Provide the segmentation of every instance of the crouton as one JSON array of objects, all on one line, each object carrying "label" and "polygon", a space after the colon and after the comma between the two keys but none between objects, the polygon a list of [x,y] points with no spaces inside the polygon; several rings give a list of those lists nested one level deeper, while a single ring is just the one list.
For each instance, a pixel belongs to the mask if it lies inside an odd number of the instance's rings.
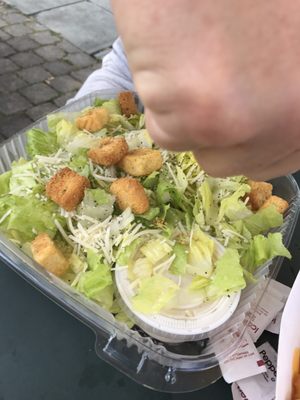
[{"label": "crouton", "polygon": [[81,130],[86,130],[92,133],[96,132],[100,130],[108,123],[109,119],[109,114],[107,110],[104,108],[98,107],[92,109],[88,111],[83,115],[78,117],[75,122],[76,123],[76,127]]},{"label": "crouton", "polygon": [[133,93],[128,91],[124,91],[119,93],[118,98],[122,114],[123,114],[128,117],[129,117],[134,114],[137,114],[138,112]]},{"label": "crouton", "polygon": [[73,211],[82,200],[84,196],[85,189],[90,187],[90,183],[88,179],[78,174],[70,169],[66,167],[58,171],[49,181],[46,186],[46,193],[48,197],[56,203],[63,208],[68,211]]},{"label": "crouton", "polygon": [[61,276],[68,270],[69,266],[69,262],[62,253],[56,246],[52,239],[48,235],[47,233],[41,233],[31,242],[31,248],[34,260],[36,261],[47,270],[57,276]]},{"label": "crouton", "polygon": [[141,148],[137,149],[131,151],[123,157],[121,161],[119,162],[118,166],[122,169],[127,173],[133,176],[143,176],[151,174],[154,171],[159,170],[162,166],[163,161],[160,151],[146,148]]},{"label": "crouton", "polygon": [[261,207],[261,209],[266,208],[272,205],[276,208],[278,212],[282,214],[288,209],[289,205],[287,201],[277,196],[273,195],[267,199]]},{"label": "crouton", "polygon": [[128,151],[128,146],[126,141],[123,136],[119,136],[115,137],[107,137],[100,140],[97,147],[92,147],[87,153],[89,158],[95,163],[101,165],[108,166],[116,164],[125,156]]},{"label": "crouton", "polygon": [[140,182],[133,178],[126,177],[118,179],[111,184],[110,189],[111,193],[116,196],[116,201],[120,209],[124,210],[129,207],[134,214],[142,214],[149,209],[149,201],[146,194],[144,189]]},{"label": "crouton", "polygon": [[272,184],[265,182],[261,181],[263,182],[249,180],[248,182],[249,186],[250,184],[251,190],[249,194],[249,202],[253,211],[258,210],[272,194],[273,187]]}]

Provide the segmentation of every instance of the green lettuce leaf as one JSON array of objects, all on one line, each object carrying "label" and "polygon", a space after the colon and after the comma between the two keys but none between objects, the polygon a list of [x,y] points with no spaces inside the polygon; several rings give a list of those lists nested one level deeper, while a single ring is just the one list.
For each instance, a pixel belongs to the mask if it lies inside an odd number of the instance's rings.
[{"label": "green lettuce leaf", "polygon": [[267,231],[272,228],[274,228],[283,225],[283,216],[276,209],[274,205],[269,207],[258,210],[255,214],[253,214],[242,221],[247,229],[253,236]]},{"label": "green lettuce leaf", "polygon": [[114,204],[115,198],[104,190],[99,188],[95,189],[86,189],[83,201],[81,203],[78,208],[78,213],[82,215],[86,215],[99,220],[102,221],[109,217],[113,212],[114,208]]},{"label": "green lettuce leaf", "polygon": [[9,192],[14,195],[21,196],[27,196],[37,184],[31,163],[22,158],[12,164],[11,177],[9,183]]},{"label": "green lettuce leaf", "polygon": [[48,130],[52,132],[56,132],[56,127],[59,122],[63,120],[68,121],[74,123],[75,119],[80,115],[80,112],[58,112],[56,113],[52,113],[47,115],[47,118]]},{"label": "green lettuce leaf", "polygon": [[[176,159],[181,167],[183,171],[186,171],[198,164],[192,152],[181,152],[176,154]],[[200,173],[199,172],[199,167],[195,170],[197,170],[196,174]]]},{"label": "green lettuce leaf", "polygon": [[202,204],[203,210],[207,224],[211,224],[215,218],[216,214],[216,212],[215,207],[213,201],[213,197],[211,189],[207,179],[201,184],[199,188],[199,192],[202,200]]},{"label": "green lettuce leaf", "polygon": [[161,275],[156,275],[143,280],[138,294],[132,298],[132,302],[133,308],[137,311],[142,313],[149,314],[157,313],[169,303],[179,288],[173,281]]},{"label": "green lettuce leaf", "polygon": [[77,153],[72,156],[69,165],[70,168],[76,172],[83,176],[88,177],[90,172],[89,164],[87,154],[87,149],[80,149]]},{"label": "green lettuce leaf", "polygon": [[97,293],[94,293],[93,297],[91,297],[92,299],[98,303],[104,308],[109,311],[110,311],[111,308],[113,304],[114,298],[113,300],[114,294],[114,289],[113,285],[109,285],[107,286]]},{"label": "green lettuce leaf", "polygon": [[176,243],[173,248],[173,251],[176,256],[169,269],[169,272],[176,275],[180,275],[185,274],[186,270],[186,266],[188,261],[188,257],[187,255],[188,251],[187,246],[184,245],[180,243]]},{"label": "green lettuce leaf", "polygon": [[119,322],[125,324],[130,330],[135,324],[135,322],[122,310],[115,315],[115,319]]},{"label": "green lettuce leaf", "polygon": [[179,191],[179,192],[184,193],[188,185],[188,181],[186,176],[182,169],[178,166],[176,166],[176,172],[177,184],[176,186]]},{"label": "green lettuce leaf", "polygon": [[97,145],[99,141],[98,137],[94,135],[91,135],[81,132],[77,134],[76,134],[73,139],[66,143],[65,148],[67,151],[73,154],[77,154],[79,152],[83,149],[89,149],[92,147]]},{"label": "green lettuce leaf", "polygon": [[132,265],[136,257],[136,254],[139,249],[143,244],[145,239],[143,238],[140,238],[136,239],[122,251],[117,260],[118,265],[123,266],[128,266]]},{"label": "green lettuce leaf", "polygon": [[140,218],[148,221],[152,221],[155,218],[160,214],[160,208],[158,207],[150,207],[148,211],[143,214],[141,214],[137,217],[140,219]]},{"label": "green lettuce leaf", "polygon": [[187,272],[209,278],[213,270],[213,256],[215,245],[214,240],[204,233],[203,233],[199,227],[195,225],[194,228],[192,239],[188,255],[188,259]]},{"label": "green lettuce leaf", "polygon": [[206,287],[211,283],[211,279],[206,278],[202,276],[195,276],[192,281],[192,282],[189,287],[190,290],[201,290]]},{"label": "green lettuce leaf", "polygon": [[1,174],[0,177],[0,195],[3,195],[8,193],[9,192],[9,188],[10,180],[12,173],[11,171],[7,171],[7,172]]},{"label": "green lettuce leaf", "polygon": [[88,249],[87,252],[87,260],[88,266],[90,270],[95,270],[99,268],[105,268],[107,267],[102,265],[101,260],[102,257],[94,251],[90,249]]},{"label": "green lettuce leaf", "polygon": [[240,257],[238,251],[234,249],[227,248],[224,253],[216,262],[216,267],[213,275],[211,284],[206,288],[207,296],[212,299],[215,298],[220,297],[229,293],[238,291],[245,288],[246,284],[243,273],[243,269],[240,263]]},{"label": "green lettuce leaf", "polygon": [[174,185],[174,184],[167,180],[164,176],[159,176],[159,182],[156,189],[156,200],[159,205],[168,204],[168,203],[176,209],[182,210],[192,215],[192,204],[188,200],[185,195],[178,190]]},{"label": "green lettuce leaf", "polygon": [[248,217],[252,215],[252,213],[243,202],[241,199],[247,193],[250,191],[250,186],[246,184],[241,184],[239,188],[230,196],[222,200],[221,201],[220,209],[219,210],[218,221],[220,221],[226,216],[229,220],[233,221]]},{"label": "green lettuce leaf", "polygon": [[58,214],[58,207],[53,202],[49,201],[41,202],[33,196],[22,197],[11,195],[5,195],[0,198],[0,218],[10,210],[9,216],[1,223],[0,228],[3,231],[11,238],[15,239],[23,243],[33,240],[36,235],[45,231],[52,238],[56,235],[57,229],[54,220],[57,219],[64,226],[64,219]]},{"label": "green lettuce leaf", "polygon": [[282,234],[277,232],[278,233],[269,233],[267,237],[262,235],[258,235],[254,237],[250,244],[248,248],[244,253],[241,259],[241,262],[245,269],[253,273],[257,267],[272,259],[277,256],[281,256],[286,257],[290,259],[291,255],[282,242]]},{"label": "green lettuce leaf", "polygon": [[152,190],[155,189],[158,183],[159,176],[159,172],[157,171],[155,171],[146,177],[142,179],[142,184],[144,187],[144,188]]},{"label": "green lettuce leaf", "polygon": [[36,155],[50,155],[56,152],[59,147],[57,141],[56,132],[54,131],[45,132],[42,130],[37,128],[33,128],[26,132],[27,142],[26,151],[32,159]]},{"label": "green lettuce leaf", "polygon": [[163,241],[159,239],[152,239],[140,248],[140,251],[153,265],[161,261],[164,257],[169,256],[172,252],[172,248],[170,245]]},{"label": "green lettuce leaf", "polygon": [[107,100],[99,98],[96,98],[93,103],[93,106],[96,107],[101,107]]},{"label": "green lettuce leaf", "polygon": [[110,100],[104,101],[101,105],[101,107],[105,108],[109,113],[110,114],[121,114],[121,110],[120,105],[118,99],[112,99]]},{"label": "green lettuce leaf", "polygon": [[87,255],[87,259],[89,270],[83,273],[80,278],[77,285],[78,290],[83,293],[88,297],[93,299],[100,303],[108,309],[112,306],[113,300],[113,292],[111,271],[109,266],[101,262],[101,257],[96,253],[88,249]]},{"label": "green lettuce leaf", "polygon": [[134,130],[135,128],[127,119],[124,115],[116,114],[111,114],[110,117],[109,122],[107,125],[107,127],[112,128],[116,128],[119,126],[127,130]]},{"label": "green lettuce leaf", "polygon": [[78,131],[75,125],[69,121],[65,120],[66,119],[61,119],[56,125],[55,129],[56,131],[57,138],[57,142],[60,146],[64,146],[64,145],[72,140]]},{"label": "green lettuce leaf", "polygon": [[[152,148],[153,144],[153,142],[147,130],[145,129],[141,129],[139,130],[132,130],[128,132],[124,135],[130,151],[131,150],[138,148]],[[138,116],[135,117],[139,118]],[[131,122],[131,117],[130,120]]]},{"label": "green lettuce leaf", "polygon": [[83,273],[78,282],[77,287],[80,292],[84,293],[87,297],[91,298],[95,298],[100,295],[103,289],[108,286],[112,285],[112,278],[109,269],[106,265],[102,264],[97,269],[93,270],[87,271]]}]

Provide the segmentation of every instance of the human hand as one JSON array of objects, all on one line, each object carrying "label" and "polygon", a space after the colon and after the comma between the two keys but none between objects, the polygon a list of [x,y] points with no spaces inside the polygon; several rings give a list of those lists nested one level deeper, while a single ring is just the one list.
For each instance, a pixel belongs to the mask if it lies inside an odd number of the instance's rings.
[{"label": "human hand", "polygon": [[299,150],[300,146],[300,53],[299,49],[300,27],[300,4],[291,0],[275,0],[271,2],[254,0],[229,0],[225,3],[208,0],[151,0],[131,0],[125,4],[123,0],[112,0],[118,28],[124,43],[137,90],[145,106],[148,129],[155,141],[163,147],[173,150],[192,150],[203,167],[212,175],[224,176],[244,174],[254,179],[264,179],[285,174],[300,168]]}]

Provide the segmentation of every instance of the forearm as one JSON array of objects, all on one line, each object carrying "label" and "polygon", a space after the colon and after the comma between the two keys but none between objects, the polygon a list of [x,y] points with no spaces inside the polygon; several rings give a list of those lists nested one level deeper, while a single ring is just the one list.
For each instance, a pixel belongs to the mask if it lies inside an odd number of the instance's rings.
[{"label": "forearm", "polygon": [[103,61],[102,68],[95,71],[89,76],[75,96],[69,101],[72,101],[97,90],[107,90],[112,89],[133,91],[134,87],[131,74],[128,65],[127,60],[121,40],[117,39],[114,43],[112,51],[104,57]]}]

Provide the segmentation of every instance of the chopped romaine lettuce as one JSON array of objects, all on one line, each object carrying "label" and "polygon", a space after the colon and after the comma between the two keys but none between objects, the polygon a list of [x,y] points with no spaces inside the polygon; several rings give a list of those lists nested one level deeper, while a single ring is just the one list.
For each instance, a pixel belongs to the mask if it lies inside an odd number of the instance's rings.
[{"label": "chopped romaine lettuce", "polygon": [[94,101],[93,106],[96,107],[101,107],[107,100],[99,98],[96,98]]},{"label": "chopped romaine lettuce", "polygon": [[83,176],[88,177],[90,173],[90,169],[88,161],[87,153],[87,149],[81,149],[75,154],[71,157],[71,160],[69,164],[69,167],[76,172]]},{"label": "chopped romaine lettuce", "polygon": [[109,113],[110,114],[121,114],[120,104],[119,103],[118,99],[112,99],[110,100],[104,101],[101,105],[101,107],[105,108]]},{"label": "chopped romaine lettuce", "polygon": [[132,150],[138,148],[152,148],[153,144],[153,142],[147,130],[146,129],[143,129],[139,130],[133,130],[124,134],[125,138],[129,148],[129,150]]},{"label": "chopped romaine lettuce", "polygon": [[291,255],[282,242],[282,237],[281,233],[269,233],[267,237],[260,235],[255,236],[251,242],[248,248],[244,253],[242,257],[241,262],[245,269],[253,273],[257,267],[272,259],[277,256],[281,256],[286,257],[290,259]]},{"label": "chopped romaine lettuce", "polygon": [[188,212],[192,213],[192,207],[190,203],[184,194],[179,191],[174,185],[163,176],[160,176],[158,184],[156,190],[156,199],[158,204],[161,205],[170,203],[174,208]]},{"label": "chopped romaine lettuce", "polygon": [[82,292],[89,298],[94,298],[100,295],[101,291],[108,286],[112,285],[112,279],[111,274],[109,268],[104,264],[99,264],[98,268],[94,270],[87,271],[83,273],[78,282],[77,289]]},{"label": "chopped romaine lettuce", "polygon": [[140,252],[153,264],[155,264],[162,260],[166,256],[171,254],[172,250],[172,248],[169,244],[164,241],[157,239],[153,239],[149,241],[146,244],[140,248]]},{"label": "chopped romaine lettuce", "polygon": [[149,221],[151,221],[158,216],[160,212],[160,208],[158,207],[150,207],[148,211],[144,213],[139,215],[139,218]]},{"label": "chopped romaine lettuce", "polygon": [[8,171],[0,175],[0,196],[8,193],[10,189],[9,190],[10,180],[12,173],[11,171]]},{"label": "chopped romaine lettuce", "polygon": [[[187,171],[188,170],[192,167],[197,170],[195,174],[197,175],[199,172],[200,167],[197,164],[197,162],[192,152],[183,152],[176,154],[176,159],[183,170],[183,171]],[[196,165],[196,169],[195,167]]]},{"label": "chopped romaine lettuce", "polygon": [[79,214],[88,216],[92,218],[97,219],[100,221],[104,221],[107,218],[113,213],[115,197],[106,192],[102,189],[98,188],[99,189],[86,189],[85,192],[84,198],[80,205],[78,209]]},{"label": "chopped romaine lettuce", "polygon": [[175,294],[179,288],[173,281],[161,275],[155,275],[142,281],[141,286],[139,291],[137,295],[133,297],[132,302],[134,309],[142,313],[149,314],[157,313],[168,304]]},{"label": "chopped romaine lettuce", "polygon": [[87,260],[88,266],[90,270],[95,270],[100,267],[102,266],[101,261],[101,256],[94,251],[90,249],[88,249],[87,252]]},{"label": "chopped romaine lettuce", "polygon": [[74,138],[74,137],[78,131],[75,125],[69,121],[65,120],[66,119],[61,119],[56,125],[55,130],[56,128],[57,142],[58,144],[63,147]]},{"label": "chopped romaine lettuce", "polygon": [[199,192],[202,200],[203,210],[205,217],[206,222],[208,225],[213,223],[216,217],[216,213],[217,211],[215,206],[213,202],[213,197],[211,189],[207,179],[201,184],[199,188]]},{"label": "chopped romaine lettuce", "polygon": [[108,125],[110,127],[118,128],[116,127],[121,126],[121,128],[123,128],[130,131],[135,129],[135,128],[128,120],[124,115],[116,114],[112,114],[110,115],[110,119]]},{"label": "chopped romaine lettuce", "polygon": [[12,166],[10,179],[9,184],[9,193],[18,196],[26,196],[31,193],[33,188],[38,185],[33,171],[32,162],[29,162],[21,158],[18,162],[14,162]]},{"label": "chopped romaine lettuce", "polygon": [[259,210],[254,214],[244,219],[243,222],[245,226],[252,235],[257,235],[265,232],[272,228],[278,227],[278,226],[282,225],[283,221],[283,216],[276,210],[275,206],[270,205],[272,206],[265,208]]},{"label": "chopped romaine lettuce", "polygon": [[74,154],[83,149],[88,149],[92,147],[96,146],[99,141],[99,139],[97,136],[81,132],[81,133],[76,134],[72,140],[65,145],[66,150],[71,153]]},{"label": "chopped romaine lettuce", "polygon": [[224,253],[216,262],[216,267],[213,275],[211,278],[211,282],[206,288],[208,298],[216,298],[230,293],[239,291],[245,287],[246,285],[238,251],[234,249],[226,249]]},{"label": "chopped romaine lettuce", "polygon": [[34,158],[33,157],[37,155],[49,155],[53,154],[57,151],[59,147],[57,141],[56,132],[54,131],[45,132],[42,130],[37,128],[33,128],[26,132],[27,142],[26,150],[30,157]]},{"label": "chopped romaine lettuce", "polygon": [[134,321],[122,310],[115,315],[115,319],[119,322],[124,324],[130,329],[135,325]]},{"label": "chopped romaine lettuce", "polygon": [[153,171],[153,172],[143,179],[142,178],[142,183],[144,187],[144,188],[152,190],[155,189],[158,183],[159,176],[159,172],[157,171]]},{"label": "chopped romaine lettuce", "polygon": [[189,287],[190,290],[201,290],[206,287],[211,283],[211,279],[206,278],[202,276],[195,276],[192,281],[192,282]]},{"label": "chopped romaine lettuce", "polygon": [[52,113],[47,116],[47,118],[48,130],[52,132],[56,132],[56,127],[58,123],[62,120],[71,121],[73,124],[77,116],[81,115],[80,114],[79,112],[58,112],[56,113]]},{"label": "chopped romaine lettuce", "polygon": [[178,166],[176,166],[176,171],[177,185],[177,189],[182,193],[184,193],[188,185],[188,181],[185,174],[182,169]]},{"label": "chopped romaine lettuce", "polygon": [[176,243],[173,248],[173,251],[176,256],[169,269],[170,272],[176,275],[180,275],[185,274],[186,270],[187,261],[188,255],[188,251],[187,246],[184,245],[180,243]]},{"label": "chopped romaine lettuce", "polygon": [[110,311],[111,308],[113,304],[114,289],[113,285],[109,285],[107,286],[101,290],[98,291],[98,293],[95,292],[92,298],[92,299],[98,303],[104,308],[109,311]]},{"label": "chopped romaine lettuce", "polygon": [[94,298],[99,297],[101,291],[108,286],[112,285],[112,279],[111,274],[110,267],[101,261],[101,257],[98,254],[91,250],[87,250],[87,259],[89,270],[82,274],[78,282],[77,286],[79,290],[87,295],[87,297]]},{"label": "chopped romaine lettuce", "polygon": [[250,186],[246,184],[241,184],[237,190],[230,196],[223,199],[221,202],[218,218],[218,221],[220,221],[226,216],[229,220],[233,221],[241,219],[247,217],[252,214],[252,213],[240,199],[246,195],[250,190]]},{"label": "chopped romaine lettuce", "polygon": [[195,224],[189,251],[188,254],[188,264],[186,268],[189,273],[197,275],[200,275],[204,277],[209,278],[212,273],[213,269],[213,257],[215,246],[214,240],[200,230],[201,229]]},{"label": "chopped romaine lettuce", "polygon": [[0,198],[0,218],[4,216],[5,213],[10,212],[0,225],[0,229],[6,233],[9,237],[17,240],[21,243],[33,240],[36,235],[45,231],[50,237],[54,237],[57,230],[54,220],[57,219],[62,224],[64,224],[64,219],[55,213],[58,213],[58,208],[52,201],[40,201],[34,196],[21,197],[12,195],[5,195]]}]

